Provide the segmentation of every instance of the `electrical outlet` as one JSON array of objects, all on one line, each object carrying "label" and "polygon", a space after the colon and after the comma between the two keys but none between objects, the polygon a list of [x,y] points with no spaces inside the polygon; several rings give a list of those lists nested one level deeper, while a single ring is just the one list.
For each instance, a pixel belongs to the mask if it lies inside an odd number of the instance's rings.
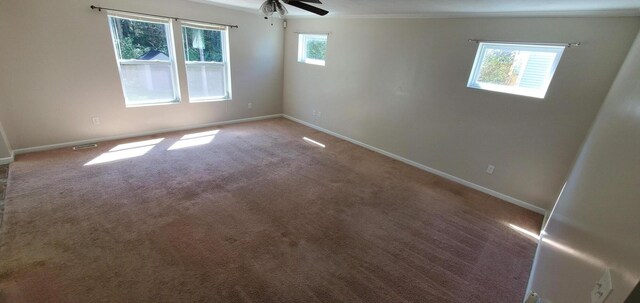
[{"label": "electrical outlet", "polygon": [[252,103],[248,103],[247,105],[248,109],[252,109]]},{"label": "electrical outlet", "polygon": [[612,291],[613,290],[610,269],[607,268],[602,276],[599,281],[597,281],[594,287],[591,292],[591,303],[603,303]]},{"label": "electrical outlet", "polygon": [[93,125],[100,125],[101,123],[100,118],[98,117],[92,117],[92,121]]},{"label": "electrical outlet", "polygon": [[489,165],[486,170],[486,173],[489,174],[493,174],[494,170],[495,170],[495,166],[491,165]]},{"label": "electrical outlet", "polygon": [[321,112],[319,111],[318,110],[317,115],[318,118],[321,117]]},{"label": "electrical outlet", "polygon": [[312,114],[314,117],[317,116],[317,111],[314,109],[313,108]]}]

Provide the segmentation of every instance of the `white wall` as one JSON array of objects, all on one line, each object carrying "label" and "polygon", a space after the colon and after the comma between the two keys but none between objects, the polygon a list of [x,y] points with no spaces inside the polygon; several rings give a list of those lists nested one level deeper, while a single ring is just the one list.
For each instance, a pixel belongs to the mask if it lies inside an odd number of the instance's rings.
[{"label": "white wall", "polygon": [[572,170],[565,187],[557,202],[544,233],[536,259],[529,287],[553,302],[590,302],[589,295],[592,288],[608,266],[612,269],[614,291],[606,302],[623,302],[640,279],[640,89],[640,38],[639,34],[602,107],[599,114]]},{"label": "white wall", "polygon": [[[56,1],[18,0],[0,0],[0,91],[0,115],[10,144],[15,149],[193,125],[283,112],[283,83],[285,113],[472,182],[544,208],[550,208],[580,145],[640,24],[639,18],[537,18],[427,19],[291,19],[285,38],[279,22],[273,27],[258,15],[185,0],[62,0]],[[125,106],[105,13],[89,10],[90,4],[241,25],[230,31],[233,101],[193,104],[187,103],[184,66],[179,66],[183,103],[176,105],[130,108]],[[545,100],[534,99],[468,89],[465,85],[477,48],[467,38],[545,41],[581,41],[585,46],[567,50]],[[331,31],[327,67],[320,67],[296,63],[296,31]],[[483,172],[489,163],[497,166],[491,177]],[[91,123],[92,116],[99,116],[103,124],[95,126]],[[322,118],[311,117],[312,109],[322,111]],[[175,37],[180,38],[179,29],[175,26]],[[283,81],[283,52],[286,75]],[[251,101],[253,109],[246,108]]]},{"label": "white wall", "polygon": [[[0,102],[3,109],[1,118],[12,147],[16,149],[81,140],[194,125],[227,120],[282,113],[283,48],[283,28],[277,24],[273,27],[257,14],[251,14],[184,0],[60,0],[52,1],[30,0],[0,0]],[[90,9],[90,4],[129,10],[223,23],[238,24],[240,28],[230,30],[230,48],[233,100],[228,102],[189,104],[186,98],[185,73],[184,66],[178,66],[183,100],[181,104],[126,109],[106,15]],[[101,118],[101,125],[95,126],[90,122],[93,115]],[[174,23],[174,36],[180,41],[179,23]],[[253,103],[253,110],[247,109],[247,103]],[[178,50],[178,56],[184,55]]]},{"label": "white wall", "polygon": [[[284,113],[485,187],[546,209],[551,208],[581,144],[639,28],[640,17],[621,18],[501,18],[459,19],[291,19],[285,34],[285,68]],[[566,49],[548,93],[547,98],[543,100],[470,89],[466,85],[477,47],[466,40],[470,38],[521,41],[558,42],[584,42],[583,47]],[[330,32],[326,67],[319,67],[297,63],[297,32]],[[497,166],[494,175],[487,175],[484,171],[489,163]],[[313,109],[321,112],[320,119],[312,115]]]}]

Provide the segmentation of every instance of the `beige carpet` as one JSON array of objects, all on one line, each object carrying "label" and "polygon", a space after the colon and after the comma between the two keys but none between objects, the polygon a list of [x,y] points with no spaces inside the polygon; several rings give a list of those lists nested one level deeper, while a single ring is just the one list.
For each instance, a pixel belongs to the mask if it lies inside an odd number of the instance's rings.
[{"label": "beige carpet", "polygon": [[2,222],[4,209],[4,201],[6,190],[7,181],[8,175],[8,171],[9,165],[7,164],[3,164],[1,165],[0,166],[0,226],[2,226]]},{"label": "beige carpet", "polygon": [[[65,149],[21,155],[10,168],[0,251],[0,297],[7,302],[522,302],[536,244],[516,227],[537,232],[541,226],[542,216],[284,119],[265,121],[101,143],[98,149],[79,151]],[[324,144],[324,148],[302,137]]]}]

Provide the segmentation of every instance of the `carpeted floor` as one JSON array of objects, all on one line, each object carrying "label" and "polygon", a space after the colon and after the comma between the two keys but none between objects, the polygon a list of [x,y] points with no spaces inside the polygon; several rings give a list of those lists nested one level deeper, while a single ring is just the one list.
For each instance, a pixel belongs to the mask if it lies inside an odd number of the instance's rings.
[{"label": "carpeted floor", "polygon": [[[22,155],[11,166],[0,245],[0,298],[5,302],[446,302],[521,302],[535,251],[535,242],[509,225],[538,232],[542,216],[295,123],[281,118],[265,121],[101,143],[98,148],[80,151],[65,149]],[[322,147],[302,137],[322,143]]]},{"label": "carpeted floor", "polygon": [[0,227],[2,226],[2,222],[4,209],[4,201],[5,197],[9,165],[7,164],[2,164],[4,165],[0,165]]}]

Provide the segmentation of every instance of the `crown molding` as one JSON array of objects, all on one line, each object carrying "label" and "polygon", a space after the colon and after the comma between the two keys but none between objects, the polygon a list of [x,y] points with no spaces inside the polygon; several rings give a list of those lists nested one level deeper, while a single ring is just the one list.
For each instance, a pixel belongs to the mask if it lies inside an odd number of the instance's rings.
[{"label": "crown molding", "polygon": [[640,17],[640,9],[626,9],[624,10],[599,10],[577,11],[554,11],[520,12],[444,12],[422,13],[392,14],[375,14],[361,15],[339,14],[330,14],[324,17],[309,15],[287,15],[287,19],[443,19],[466,18],[507,18],[546,17]]},{"label": "crown molding", "polygon": [[[640,17],[640,7],[636,8],[605,10],[577,10],[555,11],[526,11],[504,12],[434,12],[412,13],[378,14],[360,14],[338,13],[330,13],[326,16],[319,16],[312,14],[289,14],[282,18],[277,19],[290,19],[425,19],[470,18],[499,18],[522,17]],[[250,8],[237,6],[205,0],[189,0],[189,1],[218,7],[245,12],[251,14],[262,16],[258,8]]]},{"label": "crown molding", "polygon": [[[503,12],[434,12],[412,13],[378,14],[360,14],[338,13],[330,13],[326,16],[319,16],[312,14],[289,14],[284,17],[279,19],[377,19],[426,19],[471,18],[502,18],[525,17],[640,17],[640,7],[636,8],[607,10],[577,10],[555,11],[525,11]],[[237,6],[205,0],[188,0],[193,2],[234,10],[245,12],[251,14],[262,16],[258,8],[250,8]]]}]

